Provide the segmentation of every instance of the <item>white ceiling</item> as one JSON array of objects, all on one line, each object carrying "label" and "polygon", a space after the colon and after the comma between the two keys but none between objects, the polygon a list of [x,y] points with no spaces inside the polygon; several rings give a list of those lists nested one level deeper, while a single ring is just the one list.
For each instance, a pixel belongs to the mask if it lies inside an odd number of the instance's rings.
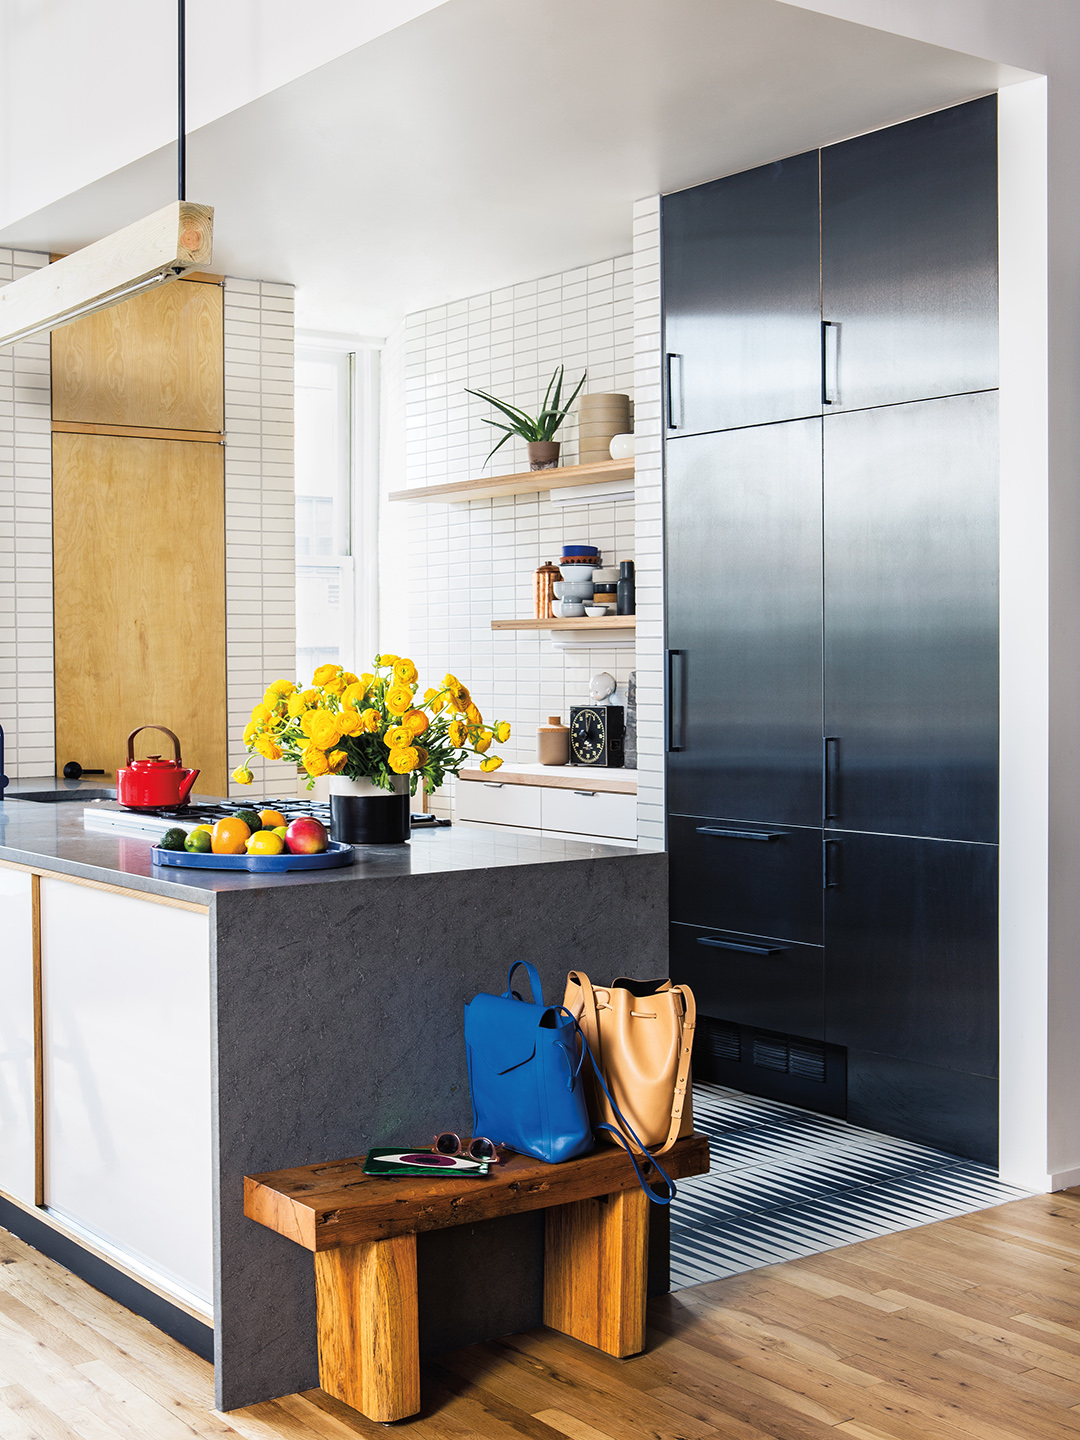
[{"label": "white ceiling", "polygon": [[[296,283],[298,323],[314,329],[381,335],[410,310],[626,252],[631,246],[631,202],[892,122],[1027,78],[1026,73],[770,0],[452,0],[198,130],[189,140],[189,196],[216,205],[216,270]],[[161,205],[171,194],[174,157],[168,146],[0,231],[0,243],[52,250],[75,248]]]}]

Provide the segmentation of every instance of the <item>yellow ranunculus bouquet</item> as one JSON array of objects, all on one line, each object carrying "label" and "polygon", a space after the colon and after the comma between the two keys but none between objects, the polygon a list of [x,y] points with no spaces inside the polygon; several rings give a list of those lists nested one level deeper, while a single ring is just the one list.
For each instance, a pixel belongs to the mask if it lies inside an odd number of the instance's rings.
[{"label": "yellow ranunculus bouquet", "polygon": [[[456,775],[471,753],[482,757],[481,768],[491,772],[502,764],[501,758],[487,753],[493,743],[504,743],[510,736],[510,725],[502,720],[487,725],[464,684],[448,673],[439,688],[426,689],[423,700],[417,703],[418,674],[411,660],[386,654],[375,657],[373,672],[358,676],[329,663],[316,668],[310,688],[302,689],[286,679],[273,682],[253,710],[243,737],[248,753],[272,760],[284,759],[309,776],[309,789],[317,776],[342,774],[351,779],[366,779],[389,791],[396,776],[409,775],[412,795],[421,780],[427,794],[439,787],[448,773]],[[233,779],[244,785],[254,778],[245,764],[233,772]]]}]

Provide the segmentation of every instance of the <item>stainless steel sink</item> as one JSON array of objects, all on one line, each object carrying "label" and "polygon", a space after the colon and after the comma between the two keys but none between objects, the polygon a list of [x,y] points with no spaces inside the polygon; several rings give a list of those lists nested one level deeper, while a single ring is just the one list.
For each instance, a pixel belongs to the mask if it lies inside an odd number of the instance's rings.
[{"label": "stainless steel sink", "polygon": [[12,800],[51,804],[98,800],[109,800],[117,798],[115,789],[97,788],[85,788],[75,791],[47,791],[8,793],[2,798]]}]

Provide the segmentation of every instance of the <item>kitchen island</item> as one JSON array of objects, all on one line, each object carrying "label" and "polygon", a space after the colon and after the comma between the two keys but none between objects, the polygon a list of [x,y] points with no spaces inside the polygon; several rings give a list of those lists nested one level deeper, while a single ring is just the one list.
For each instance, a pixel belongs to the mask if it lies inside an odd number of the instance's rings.
[{"label": "kitchen island", "polygon": [[[604,978],[666,974],[666,856],[621,848],[454,828],[419,831],[407,846],[366,848],[349,868],[280,875],[157,869],[151,862],[151,840],[87,830],[80,797],[52,804],[19,799],[19,791],[80,789],[50,780],[15,782],[0,805],[0,985],[7,1000],[0,1023],[0,1221],[202,1350],[213,1333],[219,1405],[226,1410],[317,1385],[313,1281],[303,1251],[242,1216],[242,1176],[362,1152],[372,1144],[427,1143],[437,1130],[470,1128],[461,1007],[479,990],[501,991],[508,963],[521,958],[538,966],[548,999],[560,999],[567,969],[585,965]],[[420,1253],[422,1342],[428,1353],[540,1323],[542,1237],[529,1216],[433,1234]],[[138,1304],[139,1286],[164,1309]]]}]

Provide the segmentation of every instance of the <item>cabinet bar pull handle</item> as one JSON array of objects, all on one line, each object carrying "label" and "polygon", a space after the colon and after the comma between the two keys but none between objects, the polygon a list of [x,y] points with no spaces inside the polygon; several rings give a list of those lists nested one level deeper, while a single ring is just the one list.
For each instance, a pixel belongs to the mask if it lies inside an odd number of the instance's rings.
[{"label": "cabinet bar pull handle", "polygon": [[824,737],[824,818],[827,820],[839,818],[840,765],[839,744],[839,737]]},{"label": "cabinet bar pull handle", "polygon": [[599,792],[594,791],[576,789],[572,792],[577,796],[592,798]]},{"label": "cabinet bar pull handle", "polygon": [[821,326],[821,398],[823,407],[836,403],[838,392],[839,326],[837,322],[822,320]]},{"label": "cabinet bar pull handle", "polygon": [[842,842],[834,839],[823,841],[823,889],[838,888],[840,884],[840,859]]},{"label": "cabinet bar pull handle", "polygon": [[482,782],[486,788],[503,788],[505,782]]},{"label": "cabinet bar pull handle", "polygon": [[697,937],[696,943],[700,945],[755,955],[766,956],[786,953],[786,947],[768,947],[734,942],[715,937],[708,936],[706,937]]},{"label": "cabinet bar pull handle", "polygon": [[[665,355],[665,371],[667,410],[667,429],[679,429],[682,423],[682,355],[670,352]],[[677,368],[672,362],[679,362]]]},{"label": "cabinet bar pull handle", "polygon": [[665,678],[665,697],[666,751],[671,752],[683,751],[685,745],[684,722],[684,651],[670,648],[666,653]]},{"label": "cabinet bar pull handle", "polygon": [[734,828],[705,826],[697,826],[695,832],[702,835],[741,839],[767,842],[786,837],[787,832],[753,831]]}]

